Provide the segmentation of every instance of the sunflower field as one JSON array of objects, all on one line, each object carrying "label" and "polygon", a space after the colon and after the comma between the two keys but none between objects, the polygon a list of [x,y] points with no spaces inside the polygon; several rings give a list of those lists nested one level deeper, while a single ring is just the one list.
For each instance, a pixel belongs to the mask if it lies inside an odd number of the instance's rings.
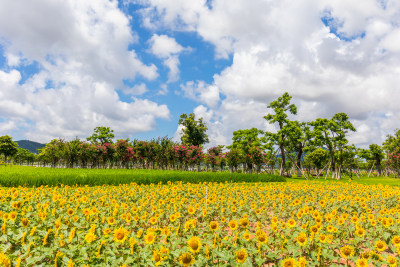
[{"label": "sunflower field", "polygon": [[8,266],[212,266],[386,266],[397,266],[400,261],[400,188],[388,186],[330,182],[280,183],[203,183],[195,184],[179,182],[175,183],[140,185],[136,184],[95,186],[23,187],[0,188],[0,219],[1,223],[0,250],[0,265]]}]

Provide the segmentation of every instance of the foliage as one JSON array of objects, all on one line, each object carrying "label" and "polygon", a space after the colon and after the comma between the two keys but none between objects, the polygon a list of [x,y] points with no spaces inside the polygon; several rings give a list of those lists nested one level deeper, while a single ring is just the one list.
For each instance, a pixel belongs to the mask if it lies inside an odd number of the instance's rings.
[{"label": "foliage", "polygon": [[203,121],[203,118],[199,118],[197,121],[193,112],[188,115],[185,113],[180,116],[179,123],[179,125],[183,125],[181,140],[183,144],[188,145],[200,146],[205,144],[209,142],[208,136],[206,133],[207,129],[208,129],[206,125]]},{"label": "foliage", "polygon": [[277,133],[269,133],[268,135],[275,143],[280,148],[282,162],[281,163],[280,175],[284,175],[285,171],[285,148],[288,144],[287,143],[287,136],[291,134],[290,129],[287,128],[289,122],[288,113],[295,115],[297,114],[297,108],[294,104],[290,104],[291,97],[286,91],[283,95],[276,100],[271,102],[267,107],[272,109],[274,113],[270,113],[263,117],[271,124],[278,123],[279,129]]},{"label": "foliage", "polygon": [[331,119],[321,118],[316,119],[315,121],[310,123],[314,128],[315,142],[317,145],[325,147],[329,151],[330,163],[333,174],[336,169],[335,153],[343,149],[347,145],[348,141],[345,135],[350,131],[356,131],[356,130],[350,121],[348,116],[344,113],[337,113]]},{"label": "foliage", "polygon": [[87,137],[87,141],[91,142],[93,144],[98,144],[102,145],[106,143],[110,143],[114,142],[112,140],[114,137],[113,130],[109,127],[99,126],[94,129],[94,133],[89,137]]},{"label": "foliage", "polygon": [[18,151],[18,144],[14,142],[13,143],[12,137],[11,137],[7,135],[3,135],[5,136],[0,136],[0,155],[4,155],[5,159],[5,162],[7,162],[7,158],[12,156],[16,154]]}]

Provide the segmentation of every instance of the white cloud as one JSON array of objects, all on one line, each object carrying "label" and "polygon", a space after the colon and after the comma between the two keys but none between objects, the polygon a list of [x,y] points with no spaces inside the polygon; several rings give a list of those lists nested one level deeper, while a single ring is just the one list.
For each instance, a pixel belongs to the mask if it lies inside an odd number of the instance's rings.
[{"label": "white cloud", "polygon": [[125,87],[124,89],[121,90],[126,94],[131,95],[141,95],[149,91],[145,83],[139,83],[141,84],[137,84],[130,88],[129,87]]},{"label": "white cloud", "polygon": [[[77,0],[59,1],[44,0],[35,2],[29,1],[0,1],[0,38],[7,61],[9,71],[0,71],[0,118],[11,119],[17,128],[26,127],[25,137],[34,140],[47,142],[52,138],[62,137],[69,138],[77,136],[82,137],[89,136],[94,128],[101,125],[109,126],[124,137],[154,129],[158,118],[169,119],[169,107],[145,99],[133,98],[132,101],[124,102],[119,98],[115,88],[123,88],[133,95],[143,94],[147,89],[144,84],[139,84],[130,89],[124,88],[123,80],[127,79],[132,81],[138,76],[151,80],[158,77],[156,65],[143,63],[129,46],[138,41],[136,34],[131,30],[128,17],[119,10],[117,1],[81,1]],[[22,64],[30,64],[34,62],[40,67],[38,73],[21,82],[21,74],[13,68]]]},{"label": "white cloud", "polygon": [[207,106],[212,107],[216,107],[220,100],[218,87],[214,85],[209,85],[205,83],[202,81],[197,81],[196,83],[192,81],[190,81],[185,84],[181,84],[180,87],[183,92],[185,97],[189,98],[198,102],[205,103]]},{"label": "white cloud", "polygon": [[169,68],[168,79],[168,83],[174,82],[179,80],[179,66],[180,62],[178,56],[181,52],[190,50],[189,48],[185,48],[178,44],[175,39],[166,35],[160,35],[154,34],[149,41],[150,48],[149,51],[153,54],[159,58],[163,59],[163,64]]},{"label": "white cloud", "polygon": [[[212,1],[210,7],[203,1],[191,1],[181,6],[173,7],[174,1],[143,1],[148,5],[146,10],[152,14],[152,26],[161,28],[163,24],[175,29],[195,32],[206,41],[214,44],[216,57],[227,57],[231,55],[233,59],[232,65],[214,75],[213,82],[206,86],[204,82],[188,83],[180,86],[186,97],[206,103],[198,89],[213,86],[219,90],[221,97],[211,105],[214,116],[227,130],[223,135],[229,137],[232,130],[239,128],[257,127],[262,128],[266,126],[262,116],[266,114],[266,105],[288,90],[299,108],[298,119],[312,120],[318,117],[331,117],[338,112],[346,112],[360,130],[352,140],[357,143],[380,143],[386,135],[382,132],[392,133],[400,121],[399,117],[382,118],[382,114],[389,112],[400,114],[400,108],[396,99],[400,99],[400,52],[400,2],[395,0],[382,1],[368,0],[362,2],[342,0],[332,0],[270,1],[258,0],[250,2],[243,0],[236,1],[220,0]],[[327,27],[323,22],[324,15],[329,22]],[[192,17],[183,16],[190,13]]]}]

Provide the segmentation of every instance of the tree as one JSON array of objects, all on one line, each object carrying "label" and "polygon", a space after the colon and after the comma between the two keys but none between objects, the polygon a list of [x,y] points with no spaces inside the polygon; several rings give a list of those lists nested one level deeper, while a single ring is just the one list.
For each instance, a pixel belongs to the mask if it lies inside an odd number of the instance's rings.
[{"label": "tree", "polygon": [[[288,141],[288,146],[287,150],[295,153],[296,157],[296,163],[295,163],[297,170],[297,176],[301,177],[302,166],[301,165],[302,157],[304,152],[309,149],[310,140],[314,136],[308,124],[304,122],[293,121],[289,121],[286,127],[285,133],[287,137]],[[295,161],[290,158],[293,162]],[[291,156],[288,154],[289,158]]]},{"label": "tree", "polygon": [[386,153],[390,153],[400,148],[400,129],[397,129],[394,135],[388,135],[387,134],[386,139],[383,144],[383,147]]},{"label": "tree", "polygon": [[100,126],[101,127],[97,127],[94,129],[94,133],[91,136],[86,138],[87,140],[93,144],[100,144],[102,145],[106,143],[113,143],[112,139],[114,138],[113,130],[110,129],[110,127],[106,127]]},{"label": "tree", "polygon": [[365,159],[368,160],[374,161],[374,165],[375,164],[378,176],[381,176],[381,163],[383,158],[384,160],[385,155],[383,150],[382,147],[376,144],[371,144],[370,146],[369,144],[369,149],[364,149],[360,151],[360,156]]},{"label": "tree", "polygon": [[261,136],[264,132],[256,128],[250,128],[252,129],[247,129],[234,131],[232,139],[233,141],[232,145],[226,147],[229,149],[237,149],[241,152],[241,157],[247,165],[247,170],[251,172],[253,162],[250,156],[251,154],[250,152],[252,148],[257,147],[264,149],[265,137]]},{"label": "tree", "polygon": [[387,154],[388,164],[397,174],[397,176],[400,176],[400,129],[397,129],[394,135],[387,135],[387,137],[383,144],[384,149]]},{"label": "tree", "polygon": [[278,133],[273,134],[269,134],[274,140],[279,147],[281,154],[282,161],[281,162],[280,175],[284,176],[285,172],[285,146],[287,146],[287,136],[289,131],[286,127],[289,122],[288,113],[295,115],[297,114],[297,108],[294,104],[290,104],[291,96],[286,92],[280,97],[274,101],[269,104],[268,108],[271,108],[274,112],[274,114],[267,114],[264,118],[271,124],[278,123],[279,127]]},{"label": "tree", "polygon": [[208,135],[205,133],[208,129],[206,125],[203,121],[203,118],[198,118],[200,119],[196,121],[194,113],[192,113],[188,115],[185,113],[180,116],[179,123],[179,125],[183,125],[181,140],[183,144],[188,145],[200,146],[204,144],[209,142]]},{"label": "tree", "polygon": [[310,162],[316,167],[317,171],[317,178],[319,177],[321,169],[327,164],[329,157],[328,153],[325,149],[319,148],[306,155],[306,159],[305,160]]},{"label": "tree", "polygon": [[325,147],[329,152],[330,161],[332,174],[332,179],[335,175],[336,167],[335,152],[339,150],[340,152],[347,145],[348,141],[346,138],[346,134],[350,131],[356,131],[356,130],[350,121],[348,115],[344,113],[337,113],[331,119],[321,118],[316,119],[316,121],[309,123],[314,127],[315,141],[318,145]]},{"label": "tree", "polygon": [[7,135],[3,135],[5,136],[0,136],[0,155],[3,154],[5,159],[5,162],[7,162],[7,157],[10,157],[14,155],[18,152],[18,144],[15,142],[13,142],[12,137],[11,137]]}]

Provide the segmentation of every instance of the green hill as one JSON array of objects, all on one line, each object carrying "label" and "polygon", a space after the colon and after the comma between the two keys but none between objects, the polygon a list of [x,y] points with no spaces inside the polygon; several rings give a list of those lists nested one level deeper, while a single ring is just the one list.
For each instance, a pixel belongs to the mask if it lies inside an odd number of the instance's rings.
[{"label": "green hill", "polygon": [[21,141],[16,141],[16,142],[20,148],[26,149],[33,153],[37,154],[39,153],[38,149],[45,147],[45,144],[43,144],[36,142],[28,140],[19,140]]}]

